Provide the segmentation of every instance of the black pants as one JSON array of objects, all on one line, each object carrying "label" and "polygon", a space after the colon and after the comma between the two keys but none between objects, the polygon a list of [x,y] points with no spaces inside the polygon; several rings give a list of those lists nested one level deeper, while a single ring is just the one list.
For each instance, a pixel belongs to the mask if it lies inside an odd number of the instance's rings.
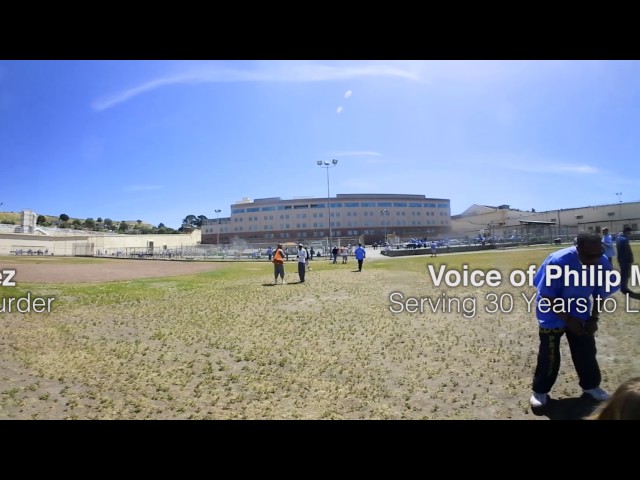
[{"label": "black pants", "polygon": [[532,390],[537,393],[549,393],[556,381],[560,365],[560,341],[565,332],[569,346],[573,363],[579,378],[579,384],[582,389],[586,390],[599,387],[601,380],[601,374],[596,357],[595,337],[591,335],[576,335],[561,328],[557,329],[547,329],[539,328],[540,343]]},{"label": "black pants", "polygon": [[627,293],[630,291],[628,287],[628,283],[630,275],[631,266],[632,265],[628,263],[624,264],[620,263],[619,266],[620,266],[621,284],[620,282],[621,289],[620,289],[622,293]]},{"label": "black pants", "polygon": [[298,262],[298,273],[300,278],[300,282],[304,282],[305,280],[305,276],[306,264],[303,262]]},{"label": "black pants", "polygon": [[364,259],[359,259],[357,260],[358,264],[358,270],[360,271],[362,270],[363,260]]}]

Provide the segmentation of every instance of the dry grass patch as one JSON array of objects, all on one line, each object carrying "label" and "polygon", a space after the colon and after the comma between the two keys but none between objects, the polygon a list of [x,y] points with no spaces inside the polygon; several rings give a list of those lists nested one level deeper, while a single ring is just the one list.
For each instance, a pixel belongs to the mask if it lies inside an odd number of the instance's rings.
[{"label": "dry grass patch", "polygon": [[[435,288],[426,273],[426,262],[445,262],[454,269],[466,261],[474,268],[525,269],[530,262],[537,263],[551,250],[527,250],[523,252],[489,252],[481,254],[366,261],[362,273],[353,273],[354,265],[314,264],[305,284],[297,284],[293,266],[287,264],[287,285],[273,286],[272,266],[268,263],[226,264],[217,271],[190,276],[84,285],[55,285],[59,301],[52,314],[3,315],[0,337],[0,418],[203,419],[449,419],[536,418],[529,412],[528,399],[537,348],[536,322],[520,295],[533,292],[529,287]],[[598,340],[604,387],[612,388],[632,374],[640,373],[640,324],[636,313],[603,314]],[[406,297],[476,297],[478,310],[471,319],[454,312],[392,313],[389,295],[399,291]],[[579,396],[579,386],[567,351],[563,344],[563,364],[553,398]],[[487,293],[508,294],[515,298],[512,313],[485,313]],[[20,284],[18,290],[41,294],[53,286]]]}]

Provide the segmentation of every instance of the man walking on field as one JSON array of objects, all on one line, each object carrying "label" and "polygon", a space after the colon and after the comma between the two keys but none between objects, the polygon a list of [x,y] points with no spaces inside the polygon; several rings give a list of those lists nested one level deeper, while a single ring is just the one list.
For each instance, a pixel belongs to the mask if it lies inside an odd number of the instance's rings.
[{"label": "man walking on field", "polygon": [[362,245],[360,242],[354,252],[354,253],[358,263],[358,271],[362,271],[363,261],[365,257],[366,259],[366,251]]}]

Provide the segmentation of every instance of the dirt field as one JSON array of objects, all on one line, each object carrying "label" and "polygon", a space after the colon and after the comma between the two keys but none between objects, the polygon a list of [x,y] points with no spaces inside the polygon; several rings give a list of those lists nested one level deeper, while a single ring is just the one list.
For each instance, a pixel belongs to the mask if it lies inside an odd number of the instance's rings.
[{"label": "dirt field", "polygon": [[148,278],[185,275],[218,269],[221,264],[215,263],[149,260],[97,259],[91,263],[65,263],[57,258],[51,259],[47,258],[26,262],[19,262],[11,259],[7,260],[0,260],[0,268],[16,269],[14,280],[18,283],[54,283],[58,284],[121,281]]},{"label": "dirt field", "polygon": [[[0,269],[15,268],[17,288],[39,297],[56,297],[52,313],[0,313],[0,419],[537,419],[578,419],[589,413],[596,405],[582,395],[565,341],[561,342],[563,363],[548,409],[534,414],[528,404],[537,347],[537,324],[521,295],[532,291],[524,287],[435,288],[425,273],[425,263],[444,263],[457,269],[464,260],[479,269],[500,268],[507,271],[515,265],[538,264],[547,251],[500,252],[407,260],[368,257],[360,273],[352,260],[346,265],[315,262],[304,283],[298,283],[295,261],[286,264],[287,285],[273,285],[273,269],[269,261],[220,263],[76,258],[0,258]],[[603,316],[597,340],[604,387],[609,390],[640,371],[640,301],[634,299],[626,309],[621,295],[616,294],[618,309]],[[457,311],[391,311],[390,295],[400,292],[408,299],[472,298],[478,301],[478,311],[468,317]],[[488,313],[489,294],[513,298],[513,308],[505,303],[505,312]],[[149,277],[172,277],[160,280],[135,282]]]}]

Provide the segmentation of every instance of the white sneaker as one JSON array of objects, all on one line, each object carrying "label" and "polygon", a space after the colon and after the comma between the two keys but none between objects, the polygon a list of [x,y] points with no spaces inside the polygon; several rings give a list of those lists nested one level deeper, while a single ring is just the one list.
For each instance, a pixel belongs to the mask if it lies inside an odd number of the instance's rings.
[{"label": "white sneaker", "polygon": [[594,388],[586,390],[583,390],[583,392],[591,396],[594,400],[599,401],[604,401],[608,399],[609,395],[606,391],[599,387]]},{"label": "white sneaker", "polygon": [[287,283],[286,282],[283,278],[282,283],[283,285]]},{"label": "white sneaker", "polygon": [[530,398],[530,404],[532,408],[538,408],[544,406],[548,401],[548,394],[544,393],[539,393],[533,392]]},{"label": "white sneaker", "polygon": [[277,285],[278,284],[277,280],[278,279],[274,280],[274,285]]}]

